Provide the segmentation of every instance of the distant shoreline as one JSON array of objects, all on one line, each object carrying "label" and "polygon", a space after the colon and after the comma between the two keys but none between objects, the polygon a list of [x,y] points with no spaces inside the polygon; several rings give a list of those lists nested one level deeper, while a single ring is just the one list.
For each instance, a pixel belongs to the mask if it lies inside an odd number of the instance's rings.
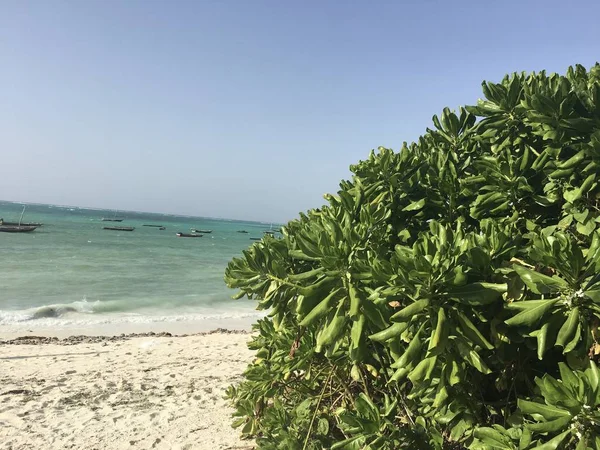
[{"label": "distant shoreline", "polygon": [[[212,216],[207,216],[183,214],[169,213],[154,211],[131,210],[125,209],[117,209],[121,215],[129,213],[136,214],[161,216],[190,219],[209,220],[213,220],[240,223],[253,223],[261,225],[275,225],[279,227],[284,225],[284,222],[280,222],[263,220],[254,220],[240,219]],[[49,203],[29,202],[0,199],[0,203],[4,203],[17,205],[38,206],[67,209],[75,209],[99,212],[111,212],[115,211],[115,208],[105,208],[88,206],[66,205],[62,205]]]}]

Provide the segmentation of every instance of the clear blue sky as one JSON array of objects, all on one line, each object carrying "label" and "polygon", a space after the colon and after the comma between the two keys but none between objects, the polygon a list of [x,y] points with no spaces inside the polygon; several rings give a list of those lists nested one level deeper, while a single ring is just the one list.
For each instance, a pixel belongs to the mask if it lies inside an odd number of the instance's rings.
[{"label": "clear blue sky", "polygon": [[349,176],[348,165],[366,157],[370,149],[381,145],[398,149],[403,141],[415,140],[431,123],[431,116],[444,108],[474,103],[480,96],[481,80],[499,80],[506,72],[545,69],[562,73],[574,62],[589,66],[600,58],[600,1],[526,1],[292,1],[230,0],[160,1],[108,0],[98,1],[0,0],[0,199],[285,222],[299,212],[323,204],[322,194],[337,190],[339,180]]}]

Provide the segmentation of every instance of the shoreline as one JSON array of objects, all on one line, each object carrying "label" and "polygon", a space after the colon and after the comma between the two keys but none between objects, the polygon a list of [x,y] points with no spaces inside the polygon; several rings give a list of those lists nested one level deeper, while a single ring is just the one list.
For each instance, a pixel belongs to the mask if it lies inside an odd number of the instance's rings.
[{"label": "shoreline", "polygon": [[242,373],[255,355],[246,347],[252,333],[244,330],[214,329],[189,335],[173,335],[166,332],[134,333],[111,336],[73,336],[66,338],[35,336],[23,336],[0,342],[0,425],[3,447],[12,450],[47,448],[126,449],[162,449],[251,450],[254,442],[240,439],[240,430],[231,428],[233,409],[224,397],[227,387],[242,381]]},{"label": "shoreline", "polygon": [[188,334],[172,334],[168,332],[123,333],[119,335],[89,335],[85,334],[75,335],[70,335],[66,337],[31,335],[26,335],[18,336],[8,339],[4,339],[0,336],[0,346],[7,345],[42,345],[46,344],[63,345],[70,345],[124,341],[137,338],[146,338],[151,337],[158,338],[162,337],[177,338],[181,338],[193,336],[204,336],[216,334],[237,334],[248,335],[252,333],[248,330],[218,328],[213,330]]},{"label": "shoreline", "polygon": [[156,333],[168,333],[173,336],[184,335],[191,335],[210,332],[217,329],[243,331],[250,331],[260,316],[251,316],[253,317],[217,319],[134,322],[115,322],[84,324],[64,324],[58,325],[29,321],[10,324],[0,324],[0,342],[26,336],[35,336],[65,338],[82,335],[87,336],[114,336]]}]

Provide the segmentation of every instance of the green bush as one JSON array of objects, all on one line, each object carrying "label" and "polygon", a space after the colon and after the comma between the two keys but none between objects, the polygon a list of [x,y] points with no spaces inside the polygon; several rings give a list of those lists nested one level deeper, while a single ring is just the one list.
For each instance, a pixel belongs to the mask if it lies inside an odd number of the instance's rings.
[{"label": "green bush", "polygon": [[397,153],[383,148],[351,168],[353,181],[342,181],[337,195],[326,195],[327,205],[304,214],[284,227],[281,240],[267,236],[228,264],[226,283],[270,313],[256,324],[250,347],[258,356],[245,373],[245,381],[227,392],[237,409],[235,426],[242,426],[242,433],[255,437],[260,449],[459,449],[600,449],[600,373],[594,362],[600,356],[600,176],[600,68],[598,64],[588,72],[581,66],[570,68],[565,76],[544,73],[514,74],[497,83],[482,83],[485,100],[454,113],[446,108],[426,134]]}]

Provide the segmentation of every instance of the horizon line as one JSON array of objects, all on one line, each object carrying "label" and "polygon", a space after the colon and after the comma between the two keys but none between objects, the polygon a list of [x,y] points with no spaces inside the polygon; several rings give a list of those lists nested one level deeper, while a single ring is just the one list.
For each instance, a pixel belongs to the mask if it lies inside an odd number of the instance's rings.
[{"label": "horizon line", "polygon": [[220,220],[225,221],[244,222],[248,223],[269,224],[279,225],[283,226],[288,222],[282,223],[274,221],[264,221],[241,219],[236,219],[221,217],[201,216],[181,214],[176,214],[153,211],[129,210],[124,209],[104,208],[86,206],[68,205],[62,205],[47,203],[31,202],[8,200],[0,199],[0,203],[8,203],[26,205],[30,205],[49,206],[63,208],[73,208],[100,211],[115,211],[127,213],[150,214],[158,214],[177,217],[181,217],[199,219]]}]

